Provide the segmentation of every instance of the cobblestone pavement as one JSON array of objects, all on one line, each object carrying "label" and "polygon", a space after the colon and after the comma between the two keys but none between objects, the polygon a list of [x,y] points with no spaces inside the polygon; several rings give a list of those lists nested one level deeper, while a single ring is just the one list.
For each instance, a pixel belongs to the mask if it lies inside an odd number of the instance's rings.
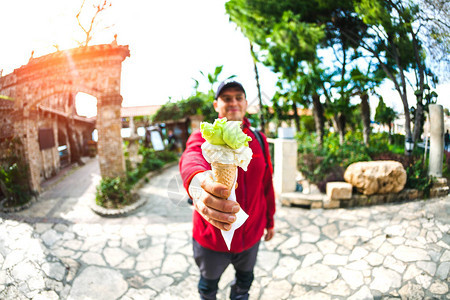
[{"label": "cobblestone pavement", "polygon": [[[93,160],[74,172],[42,195],[40,200],[27,210],[17,214],[0,215],[0,299],[198,299],[196,288],[199,273],[192,257],[191,240],[191,208],[174,196],[168,197],[168,183],[174,184],[170,190],[176,194],[178,170],[174,166],[152,180],[141,189],[141,197],[148,197],[148,204],[128,217],[108,219],[97,216],[87,207],[88,200],[92,199],[99,178],[97,162]],[[276,235],[271,242],[262,242],[255,272],[255,280],[251,290],[251,299],[450,299],[449,285],[450,253],[450,197],[417,202],[350,209],[318,210],[278,207],[276,218]],[[234,270],[230,266],[221,278],[219,299],[227,299]]]}]

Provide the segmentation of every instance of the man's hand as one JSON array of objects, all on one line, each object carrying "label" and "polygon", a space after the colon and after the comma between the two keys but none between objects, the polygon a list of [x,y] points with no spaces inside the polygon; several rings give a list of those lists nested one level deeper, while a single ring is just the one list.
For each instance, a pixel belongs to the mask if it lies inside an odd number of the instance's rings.
[{"label": "man's hand", "polygon": [[272,228],[270,229],[266,229],[266,233],[264,239],[266,241],[270,241],[273,237],[275,233],[274,229]]},{"label": "man's hand", "polygon": [[201,185],[201,193],[198,198],[194,196],[194,206],[197,212],[206,220],[211,224],[221,230],[227,230],[231,229],[231,225],[236,219],[236,213],[239,211],[240,207],[237,202],[230,200],[225,200],[229,197],[230,191],[225,185],[213,181],[212,175],[209,171],[202,174]]}]

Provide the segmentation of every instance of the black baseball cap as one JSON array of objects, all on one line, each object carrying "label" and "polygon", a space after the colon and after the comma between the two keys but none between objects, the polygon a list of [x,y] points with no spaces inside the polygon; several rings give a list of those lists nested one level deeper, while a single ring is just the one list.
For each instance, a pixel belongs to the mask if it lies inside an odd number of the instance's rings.
[{"label": "black baseball cap", "polygon": [[242,85],[242,84],[234,80],[227,79],[229,80],[222,81],[217,89],[215,96],[216,101],[217,100],[223,90],[230,88],[236,88],[242,90],[246,96],[245,90]]}]

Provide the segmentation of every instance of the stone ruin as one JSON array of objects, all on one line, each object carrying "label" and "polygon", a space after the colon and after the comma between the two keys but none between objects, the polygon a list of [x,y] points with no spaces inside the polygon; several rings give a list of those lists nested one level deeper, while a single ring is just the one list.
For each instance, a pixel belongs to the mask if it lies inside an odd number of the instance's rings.
[{"label": "stone ruin", "polygon": [[[42,181],[57,173],[61,167],[61,161],[58,150],[58,145],[67,144],[70,157],[82,150],[83,146],[91,139],[91,133],[95,127],[98,131],[98,154],[101,173],[102,177],[115,177],[125,174],[125,163],[122,150],[121,126],[121,118],[120,114],[122,99],[120,92],[121,71],[122,63],[130,54],[128,47],[114,43],[109,44],[89,46],[60,51],[36,58],[31,58],[27,64],[0,78],[0,144],[10,138],[16,137],[20,139],[24,148],[25,158],[29,167],[31,190],[40,193]],[[77,92],[84,92],[97,98],[97,121],[76,115],[74,100]],[[0,157],[6,149],[2,146],[0,150]]]}]

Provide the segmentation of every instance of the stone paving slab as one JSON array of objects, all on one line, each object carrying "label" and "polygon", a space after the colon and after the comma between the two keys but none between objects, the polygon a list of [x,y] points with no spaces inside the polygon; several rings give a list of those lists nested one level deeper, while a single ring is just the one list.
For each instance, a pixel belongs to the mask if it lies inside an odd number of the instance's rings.
[{"label": "stone paving slab", "polygon": [[[141,197],[148,197],[147,204],[129,217],[113,219],[101,218],[84,206],[87,197],[92,197],[92,181],[81,187],[78,198],[66,194],[56,186],[48,199],[42,196],[41,203],[17,215],[0,214],[0,299],[199,299],[196,290],[199,273],[192,257],[191,228],[191,207],[167,196],[168,184],[179,177],[177,167],[173,167],[151,180],[141,191]],[[422,201],[351,209],[313,210],[277,206],[276,235],[272,241],[261,243],[260,252],[255,270],[255,281],[250,292],[253,299],[450,299],[450,197]],[[234,271],[229,267],[221,278],[218,299],[227,299]],[[95,179],[95,166],[88,164],[65,179],[62,186],[67,188],[67,181],[77,182],[76,176],[84,176],[83,168]],[[52,200],[59,205],[49,209],[44,202]]]}]

